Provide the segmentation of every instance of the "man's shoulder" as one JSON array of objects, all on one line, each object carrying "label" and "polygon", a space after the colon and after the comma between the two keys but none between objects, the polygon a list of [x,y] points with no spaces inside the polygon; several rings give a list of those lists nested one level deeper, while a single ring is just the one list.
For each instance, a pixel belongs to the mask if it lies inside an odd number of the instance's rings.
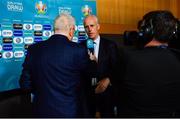
[{"label": "man's shoulder", "polygon": [[173,48],[169,48],[171,51],[175,53],[180,54],[180,49]]},{"label": "man's shoulder", "polygon": [[100,41],[101,40],[100,42],[106,42],[107,43],[114,44],[115,42],[106,38],[102,37],[100,37]]},{"label": "man's shoulder", "polygon": [[172,53],[180,60],[180,49],[170,48],[169,48]]},{"label": "man's shoulder", "polygon": [[100,40],[100,44],[104,45],[102,46],[111,47],[117,47],[117,43],[113,41],[103,37],[101,37]]},{"label": "man's shoulder", "polygon": [[34,43],[28,46],[28,50],[30,47],[31,49],[36,48],[40,47],[39,46],[43,45],[45,41],[41,41],[41,42]]},{"label": "man's shoulder", "polygon": [[74,48],[77,49],[84,49],[85,47],[82,43],[70,42],[70,46],[74,49]]},{"label": "man's shoulder", "polygon": [[79,44],[82,46],[85,47],[87,46],[87,40],[83,40],[78,43]]}]

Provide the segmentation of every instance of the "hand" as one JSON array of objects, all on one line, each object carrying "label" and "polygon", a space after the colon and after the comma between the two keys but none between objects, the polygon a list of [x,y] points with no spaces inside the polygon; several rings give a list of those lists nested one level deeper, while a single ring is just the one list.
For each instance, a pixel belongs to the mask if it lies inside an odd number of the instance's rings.
[{"label": "hand", "polygon": [[97,59],[95,55],[93,54],[91,54],[93,53],[88,50],[88,53],[90,60],[98,62],[97,61]]},{"label": "hand", "polygon": [[109,78],[105,78],[101,80],[97,83],[97,86],[95,90],[95,94],[101,93],[105,91],[110,84],[110,79]]}]

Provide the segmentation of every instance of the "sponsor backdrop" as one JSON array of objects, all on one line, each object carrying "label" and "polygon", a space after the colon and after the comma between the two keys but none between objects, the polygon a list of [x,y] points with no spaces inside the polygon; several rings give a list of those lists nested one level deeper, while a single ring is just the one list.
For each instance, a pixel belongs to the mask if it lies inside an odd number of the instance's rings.
[{"label": "sponsor backdrop", "polygon": [[74,42],[79,42],[85,39],[86,35],[84,31],[83,22],[84,17],[89,14],[96,14],[96,0],[0,0],[0,92],[14,89],[19,88],[18,82],[21,72],[22,68],[22,64],[26,55],[27,49],[29,45],[46,40],[53,34],[53,20],[58,14],[65,13],[71,14],[75,17],[76,21],[76,29],[75,36],[73,39]]}]

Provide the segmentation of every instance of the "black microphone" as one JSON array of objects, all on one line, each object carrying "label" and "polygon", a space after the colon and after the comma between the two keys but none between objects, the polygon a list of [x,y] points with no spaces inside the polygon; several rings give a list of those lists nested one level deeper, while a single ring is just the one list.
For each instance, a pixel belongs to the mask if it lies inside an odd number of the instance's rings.
[{"label": "black microphone", "polygon": [[86,43],[87,47],[87,48],[90,52],[90,53],[94,54],[94,44],[92,39],[88,39]]}]

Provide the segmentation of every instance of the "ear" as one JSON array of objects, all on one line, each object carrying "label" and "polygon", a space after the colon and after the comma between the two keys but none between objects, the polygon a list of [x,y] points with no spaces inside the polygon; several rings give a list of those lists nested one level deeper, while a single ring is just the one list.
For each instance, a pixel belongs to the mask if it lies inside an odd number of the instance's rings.
[{"label": "ear", "polygon": [[97,28],[99,31],[100,27],[100,24],[97,24]]},{"label": "ear", "polygon": [[71,27],[69,33],[70,39],[72,39],[74,35],[75,28],[73,27]]}]

